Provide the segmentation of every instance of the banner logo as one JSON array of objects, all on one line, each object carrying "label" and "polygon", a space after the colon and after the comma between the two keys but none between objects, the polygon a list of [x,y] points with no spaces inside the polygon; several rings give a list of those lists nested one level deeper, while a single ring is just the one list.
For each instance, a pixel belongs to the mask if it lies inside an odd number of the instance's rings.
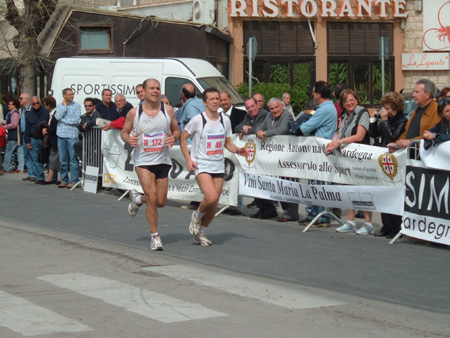
[{"label": "banner logo", "polygon": [[248,153],[248,155],[246,159],[246,163],[247,162],[249,166],[254,162],[256,154],[256,146],[255,142],[251,139],[248,139],[248,140],[244,146]]},{"label": "banner logo", "polygon": [[398,170],[398,163],[396,158],[393,154],[387,153],[383,154],[378,157],[378,162],[384,174],[390,178],[392,181],[397,174]]}]

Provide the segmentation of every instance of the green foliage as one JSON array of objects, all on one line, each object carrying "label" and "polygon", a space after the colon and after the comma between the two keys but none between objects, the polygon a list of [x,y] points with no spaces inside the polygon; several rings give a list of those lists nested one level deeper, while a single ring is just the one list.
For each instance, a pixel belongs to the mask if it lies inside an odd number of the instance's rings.
[{"label": "green foliage", "polygon": [[303,88],[309,89],[311,81],[311,67],[309,63],[295,63],[293,66],[293,74],[294,86],[299,86]]},{"label": "green foliage", "polygon": [[329,83],[331,87],[334,87],[336,84],[341,83],[347,83],[347,67],[345,63],[330,63],[329,66]]},{"label": "green foliage", "polygon": [[[285,92],[289,92],[291,95],[291,105],[295,113],[297,113],[304,109],[305,105],[309,104],[309,98],[308,94],[309,88],[309,82],[307,87],[303,87],[298,85],[290,86],[286,83],[257,83],[253,85],[252,90],[252,94],[261,93],[265,98],[267,102],[270,98],[275,97],[281,98],[282,94]],[[243,82],[237,86],[238,92],[245,97],[248,97],[248,83]]]},{"label": "green foliage", "polygon": [[[373,67],[373,98],[374,104],[378,104],[381,99],[382,95],[382,73],[381,64],[377,65],[378,64],[374,64]],[[389,70],[385,69],[384,79],[385,87],[385,92],[388,92],[390,89],[389,74]]]},{"label": "green foliage", "polygon": [[361,83],[357,85],[357,87],[355,89],[356,93],[359,97],[361,100],[362,104],[370,104],[369,100],[369,96],[367,86],[366,84]]},{"label": "green foliage", "polygon": [[271,64],[270,69],[271,67],[271,75],[270,73],[271,82],[280,84],[283,83],[288,83],[288,66],[285,64]]}]

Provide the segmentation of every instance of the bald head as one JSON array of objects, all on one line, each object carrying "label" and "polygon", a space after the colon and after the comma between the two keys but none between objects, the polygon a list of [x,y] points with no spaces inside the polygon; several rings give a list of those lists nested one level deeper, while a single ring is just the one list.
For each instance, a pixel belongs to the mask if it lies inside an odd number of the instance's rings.
[{"label": "bald head", "polygon": [[31,98],[30,94],[26,93],[22,93],[19,98],[20,103],[22,107],[27,107],[31,100]]},{"label": "bald head", "polygon": [[182,88],[182,94],[186,101],[191,98],[195,97],[195,87],[191,84],[184,84]]}]

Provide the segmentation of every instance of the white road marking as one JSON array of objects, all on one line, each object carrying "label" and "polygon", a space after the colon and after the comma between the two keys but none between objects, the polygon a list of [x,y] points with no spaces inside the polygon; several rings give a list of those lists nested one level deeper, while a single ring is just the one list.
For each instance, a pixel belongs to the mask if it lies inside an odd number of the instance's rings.
[{"label": "white road marking", "polygon": [[62,288],[65,288],[83,295],[102,300],[106,303],[124,308],[128,311],[165,323],[169,323],[226,316],[227,314],[219,312],[206,308],[199,304],[187,302],[158,293],[113,280],[80,273],[72,273],[74,274],[54,275],[41,276],[37,278],[48,282]]},{"label": "white road marking", "polygon": [[213,272],[209,270],[201,268],[195,268],[185,265],[173,265],[167,266],[147,267],[142,269],[144,270],[162,274],[181,280],[188,280],[198,284],[215,288],[234,294],[245,297],[257,299],[264,302],[291,309],[302,309],[341,305],[345,303],[332,299],[314,295],[297,289],[283,287],[239,277],[232,276],[225,274]]},{"label": "white road marking", "polygon": [[25,336],[43,335],[47,334],[80,332],[93,330],[88,326],[84,325],[75,320],[69,319],[40,306],[30,302],[23,298],[15,296],[0,290],[0,325]]}]

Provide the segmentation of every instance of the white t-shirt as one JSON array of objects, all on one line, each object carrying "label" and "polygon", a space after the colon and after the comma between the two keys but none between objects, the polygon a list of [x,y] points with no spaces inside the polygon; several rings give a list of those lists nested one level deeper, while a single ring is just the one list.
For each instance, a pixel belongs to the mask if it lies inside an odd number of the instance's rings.
[{"label": "white t-shirt", "polygon": [[223,153],[226,138],[231,136],[231,123],[228,117],[223,114],[219,114],[219,119],[216,121],[212,121],[207,118],[205,112],[192,118],[185,128],[186,131],[190,134],[192,139],[191,152],[191,158],[196,163],[198,168],[195,172],[196,175],[203,172],[212,173],[225,173],[224,155]]}]

